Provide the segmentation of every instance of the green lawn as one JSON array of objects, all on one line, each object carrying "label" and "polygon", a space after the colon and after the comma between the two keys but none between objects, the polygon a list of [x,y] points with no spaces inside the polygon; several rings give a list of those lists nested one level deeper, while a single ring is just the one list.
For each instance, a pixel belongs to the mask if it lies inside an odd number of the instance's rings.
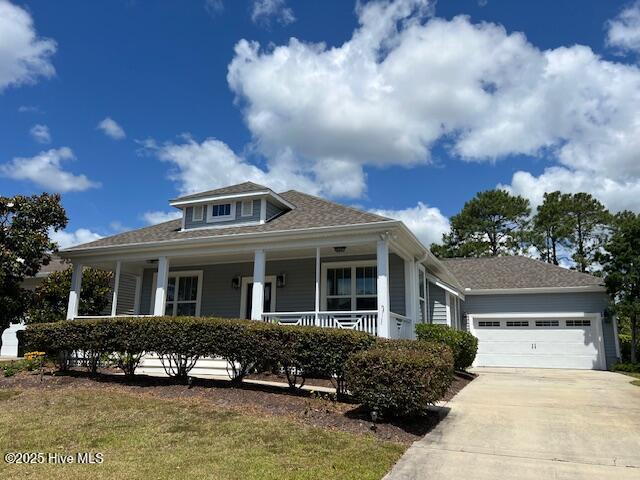
[{"label": "green lawn", "polygon": [[405,446],[376,439],[302,425],[292,420],[255,414],[213,410],[210,404],[193,399],[167,400],[136,396],[132,394],[73,389],[53,391],[30,389],[21,392],[0,390],[0,452],[56,452],[72,454],[79,452],[102,452],[105,461],[100,465],[10,465],[0,460],[0,478],[95,479],[238,479],[379,479],[386,473],[405,450]]},{"label": "green lawn", "polygon": [[640,386],[640,373],[619,372],[635,378],[638,379],[633,381],[630,383],[636,386]]}]

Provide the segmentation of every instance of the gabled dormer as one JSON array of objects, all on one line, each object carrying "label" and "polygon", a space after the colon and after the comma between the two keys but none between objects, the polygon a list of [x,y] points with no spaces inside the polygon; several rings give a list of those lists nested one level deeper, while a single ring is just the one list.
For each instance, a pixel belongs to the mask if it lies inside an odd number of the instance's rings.
[{"label": "gabled dormer", "polygon": [[261,225],[295,208],[295,206],[267,187],[251,182],[246,182],[236,185],[179,197],[170,201],[170,205],[182,211],[182,230],[189,230],[199,228],[208,228],[227,227],[245,225]]}]

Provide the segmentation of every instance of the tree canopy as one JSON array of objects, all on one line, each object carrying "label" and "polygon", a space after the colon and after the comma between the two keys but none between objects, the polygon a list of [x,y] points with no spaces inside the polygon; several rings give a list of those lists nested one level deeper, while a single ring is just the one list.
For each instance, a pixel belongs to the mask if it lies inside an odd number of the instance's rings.
[{"label": "tree canopy", "polygon": [[451,232],[443,236],[443,245],[432,245],[432,250],[437,256],[448,257],[462,256],[468,257],[494,256],[517,253],[520,249],[523,234],[526,230],[530,213],[529,201],[521,196],[515,196],[503,190],[496,189],[480,192],[471,200],[467,202],[459,213],[450,218]]},{"label": "tree canopy", "polygon": [[36,275],[42,266],[48,264],[51,258],[51,254],[57,250],[57,246],[49,237],[49,230],[56,231],[65,228],[67,224],[66,214],[60,202],[60,195],[43,194],[31,196],[0,197],[0,306],[0,329],[6,327],[9,322],[14,322],[22,318],[28,306],[30,294],[20,286],[26,277]]},{"label": "tree canopy", "polygon": [[559,191],[545,193],[543,203],[537,207],[537,211],[533,219],[530,240],[532,244],[540,253],[542,259],[547,262],[559,265],[559,253],[558,251],[561,246],[567,247],[571,230],[568,213],[571,198],[571,194],[563,194]]}]

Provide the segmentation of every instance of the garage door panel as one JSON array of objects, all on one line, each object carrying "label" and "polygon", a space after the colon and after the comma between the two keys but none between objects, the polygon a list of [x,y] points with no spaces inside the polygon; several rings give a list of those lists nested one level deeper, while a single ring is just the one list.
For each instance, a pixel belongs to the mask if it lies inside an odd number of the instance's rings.
[{"label": "garage door panel", "polygon": [[572,319],[549,319],[539,320],[533,319],[503,318],[485,319],[475,319],[473,324],[475,333],[479,340],[478,353],[475,364],[481,366],[531,367],[548,368],[573,368],[588,369],[599,368],[599,357],[600,339],[594,322]]}]

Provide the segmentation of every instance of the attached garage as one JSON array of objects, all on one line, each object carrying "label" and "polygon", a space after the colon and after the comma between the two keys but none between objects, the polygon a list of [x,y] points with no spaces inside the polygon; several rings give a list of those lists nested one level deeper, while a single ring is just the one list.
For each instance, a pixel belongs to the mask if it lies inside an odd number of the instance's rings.
[{"label": "attached garage", "polygon": [[494,316],[478,315],[469,317],[469,330],[479,339],[479,347],[475,365],[480,366],[593,369],[606,369],[602,331],[600,315],[576,316]]},{"label": "attached garage", "polygon": [[537,368],[609,369],[620,357],[616,319],[608,314],[608,298],[601,278],[569,270],[525,257],[446,259],[442,261],[464,286],[465,299],[462,305],[464,327],[478,337],[479,343],[475,366]]}]

